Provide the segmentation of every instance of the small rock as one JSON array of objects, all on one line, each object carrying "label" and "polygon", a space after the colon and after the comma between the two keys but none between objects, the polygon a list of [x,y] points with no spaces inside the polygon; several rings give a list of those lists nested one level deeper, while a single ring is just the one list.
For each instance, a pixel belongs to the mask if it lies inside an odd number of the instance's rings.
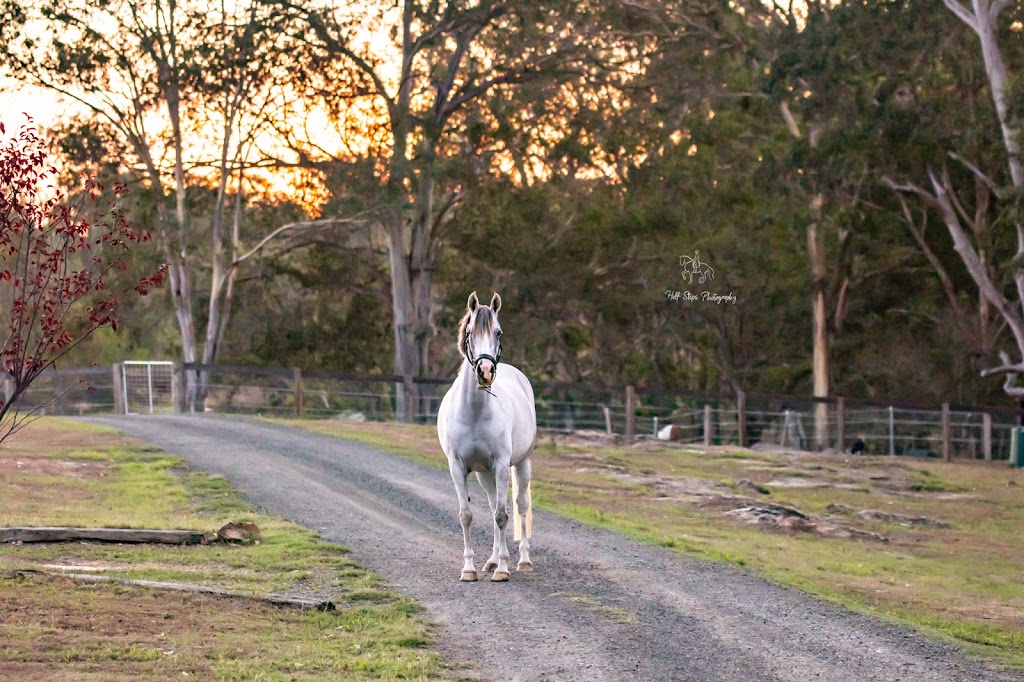
[{"label": "small rock", "polygon": [[736,482],[736,487],[751,490],[760,494],[767,495],[771,494],[770,490],[748,479],[742,479]]},{"label": "small rock", "polygon": [[908,526],[921,526],[933,528],[950,528],[949,524],[944,522],[938,521],[925,517],[912,517],[871,510],[862,510],[856,513],[866,520],[871,520],[888,522]]},{"label": "small rock", "polygon": [[250,522],[240,522],[236,524],[250,534],[251,539],[256,540],[262,540],[262,534],[257,524]]},{"label": "small rock", "polygon": [[228,522],[217,531],[217,535],[221,540],[233,542],[247,542],[251,541],[251,533],[241,526],[232,522]]}]

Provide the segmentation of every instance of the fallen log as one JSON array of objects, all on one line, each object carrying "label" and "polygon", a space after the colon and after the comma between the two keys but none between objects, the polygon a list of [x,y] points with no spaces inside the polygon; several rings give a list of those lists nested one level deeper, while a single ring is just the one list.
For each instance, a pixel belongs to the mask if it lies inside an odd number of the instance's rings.
[{"label": "fallen log", "polygon": [[208,595],[220,597],[251,600],[269,603],[276,606],[303,610],[334,611],[336,607],[333,601],[313,598],[295,597],[270,593],[261,595],[185,583],[155,581],[121,578],[110,576],[42,571],[35,569],[17,569],[11,573],[23,576],[34,574],[51,577],[61,577],[84,583],[103,583]]},{"label": "fallen log", "polygon": [[154,543],[179,545],[184,544],[201,544],[207,541],[204,533],[191,530],[162,530],[107,528],[49,527],[0,527],[0,543],[22,542],[27,543],[84,541],[120,543]]}]

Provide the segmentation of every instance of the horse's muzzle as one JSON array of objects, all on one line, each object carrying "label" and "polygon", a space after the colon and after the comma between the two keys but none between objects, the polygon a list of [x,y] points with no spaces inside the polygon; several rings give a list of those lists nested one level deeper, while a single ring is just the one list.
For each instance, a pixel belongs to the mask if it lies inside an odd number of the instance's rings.
[{"label": "horse's muzzle", "polygon": [[482,357],[477,360],[475,368],[478,386],[484,388],[490,387],[493,382],[496,375],[496,364],[490,357]]}]

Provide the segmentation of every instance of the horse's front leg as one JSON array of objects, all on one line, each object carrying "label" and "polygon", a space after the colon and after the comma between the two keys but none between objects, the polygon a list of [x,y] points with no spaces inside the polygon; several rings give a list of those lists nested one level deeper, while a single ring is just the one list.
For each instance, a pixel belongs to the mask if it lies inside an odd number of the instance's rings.
[{"label": "horse's front leg", "polygon": [[478,472],[478,478],[487,495],[489,504],[494,518],[494,537],[491,555],[483,567],[484,571],[493,571],[491,580],[495,582],[507,581],[510,577],[507,563],[509,556],[505,535],[508,518],[507,506],[508,490],[508,468],[497,464],[495,472]]},{"label": "horse's front leg", "polygon": [[[492,520],[496,511],[496,485],[495,478],[492,472],[482,471],[477,471],[477,478],[487,498],[489,509],[491,510]],[[493,532],[492,551],[490,556],[484,564],[482,568],[483,572],[492,572],[497,568],[498,564],[499,549],[498,542],[498,530],[495,522]]]},{"label": "horse's front leg", "polygon": [[508,521],[508,496],[510,469],[507,465],[497,464],[495,472],[496,502],[494,516],[498,557],[497,566],[491,578],[493,582],[507,581],[509,577],[509,571],[507,563],[509,555],[506,539],[506,529]]},{"label": "horse's front leg", "polygon": [[449,462],[451,474],[457,494],[459,503],[459,518],[463,532],[464,540],[464,563],[461,575],[461,581],[471,582],[477,580],[477,572],[474,565],[474,554],[471,543],[470,528],[472,520],[472,514],[470,510],[467,483],[468,472],[463,463],[455,458],[450,458]]}]

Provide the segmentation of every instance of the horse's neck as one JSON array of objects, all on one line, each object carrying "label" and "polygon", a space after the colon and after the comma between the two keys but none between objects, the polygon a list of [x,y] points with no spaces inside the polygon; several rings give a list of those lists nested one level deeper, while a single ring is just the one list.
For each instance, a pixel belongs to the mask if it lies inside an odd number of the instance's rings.
[{"label": "horse's neck", "polygon": [[463,405],[477,414],[483,411],[490,406],[489,400],[493,400],[496,398],[486,390],[478,388],[477,382],[475,381],[473,367],[468,361],[464,361],[457,380],[460,385],[459,388]]}]

